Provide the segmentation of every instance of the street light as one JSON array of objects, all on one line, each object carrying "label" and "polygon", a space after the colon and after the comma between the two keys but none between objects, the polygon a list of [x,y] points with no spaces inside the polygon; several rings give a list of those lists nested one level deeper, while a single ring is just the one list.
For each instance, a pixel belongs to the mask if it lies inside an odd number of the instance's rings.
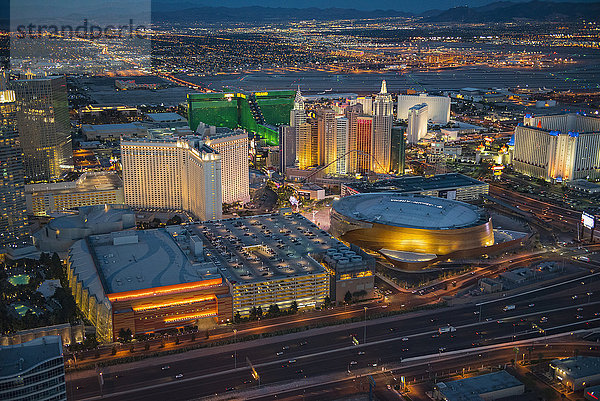
[{"label": "street light", "polygon": [[365,305],[364,310],[365,314],[364,315],[364,337],[363,335],[364,344],[366,344],[366,320],[367,312],[367,308]]},{"label": "street light", "polygon": [[234,335],[234,369],[238,368],[237,367],[237,329],[233,329]]}]

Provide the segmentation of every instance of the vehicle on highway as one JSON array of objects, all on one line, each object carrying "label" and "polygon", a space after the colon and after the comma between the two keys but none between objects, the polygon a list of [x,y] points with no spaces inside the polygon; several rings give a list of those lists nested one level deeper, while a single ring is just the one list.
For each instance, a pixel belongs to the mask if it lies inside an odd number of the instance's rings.
[{"label": "vehicle on highway", "polygon": [[408,337],[404,337],[403,336],[402,341],[407,341],[410,339]]},{"label": "vehicle on highway", "polygon": [[452,326],[448,325],[449,326],[441,327],[438,330],[438,332],[441,334],[445,333],[454,332],[456,331],[456,328]]},{"label": "vehicle on highway", "polygon": [[183,378],[184,376],[184,375],[180,373],[181,374],[178,374],[174,377],[177,379]]},{"label": "vehicle on highway", "polygon": [[293,360],[289,360],[288,363],[291,364],[296,363],[296,359],[291,359]]},{"label": "vehicle on highway", "polygon": [[440,347],[439,350],[440,353],[445,351],[447,349],[444,347]]},{"label": "vehicle on highway", "polygon": [[577,311],[583,311],[583,309],[584,308],[581,307],[577,308]]},{"label": "vehicle on highway", "polygon": [[290,348],[290,346],[286,346],[288,345],[284,346],[281,348],[284,350],[289,350]]},{"label": "vehicle on highway", "polygon": [[170,366],[168,365],[164,365],[166,366],[161,367],[161,370],[166,370],[170,369]]},{"label": "vehicle on highway", "polygon": [[529,307],[534,307],[535,305],[535,303],[532,303],[527,306]]},{"label": "vehicle on highway", "polygon": [[379,365],[377,363],[373,363],[372,366],[372,367],[376,367]]},{"label": "vehicle on highway", "polygon": [[542,323],[547,322],[548,318],[547,320],[547,316],[546,318],[545,316],[541,318],[540,321]]},{"label": "vehicle on highway", "polygon": [[366,353],[364,351],[360,351],[359,350],[358,355],[363,355]]},{"label": "vehicle on highway", "polygon": [[356,361],[352,361],[351,360],[350,365],[357,365],[357,362]]},{"label": "vehicle on highway", "polygon": [[578,296],[577,295],[573,295],[572,298],[574,300],[578,298]]},{"label": "vehicle on highway", "polygon": [[233,387],[229,387],[225,389],[225,392],[233,391],[236,389]]},{"label": "vehicle on highway", "polygon": [[275,354],[278,356],[279,356],[283,355],[283,351],[280,351]]},{"label": "vehicle on highway", "polygon": [[514,305],[508,305],[503,308],[503,309],[505,312],[508,311],[513,310],[517,307]]}]

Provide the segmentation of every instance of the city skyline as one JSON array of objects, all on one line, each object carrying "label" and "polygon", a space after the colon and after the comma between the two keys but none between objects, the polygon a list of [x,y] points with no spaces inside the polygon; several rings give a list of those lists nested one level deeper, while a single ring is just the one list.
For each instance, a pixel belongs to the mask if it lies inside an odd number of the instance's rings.
[{"label": "city skyline", "polygon": [[0,51],[4,50],[0,79],[0,398],[15,401],[46,398],[57,400],[245,400],[268,401],[503,400],[538,401],[596,399],[600,393],[600,313],[600,1],[456,0],[300,3],[229,0],[216,4],[199,0],[58,1],[25,0],[0,13],[6,32],[0,32]]}]

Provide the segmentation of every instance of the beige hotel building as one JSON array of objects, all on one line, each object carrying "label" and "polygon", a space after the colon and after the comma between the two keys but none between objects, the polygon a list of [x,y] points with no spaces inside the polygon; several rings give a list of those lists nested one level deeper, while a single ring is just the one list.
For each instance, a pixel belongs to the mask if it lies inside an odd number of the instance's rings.
[{"label": "beige hotel building", "polygon": [[158,140],[148,139],[121,139],[121,155],[125,201],[130,207],[176,210],[186,210],[202,220],[218,219],[222,218],[221,159],[220,154],[198,137],[186,137],[188,138]]}]

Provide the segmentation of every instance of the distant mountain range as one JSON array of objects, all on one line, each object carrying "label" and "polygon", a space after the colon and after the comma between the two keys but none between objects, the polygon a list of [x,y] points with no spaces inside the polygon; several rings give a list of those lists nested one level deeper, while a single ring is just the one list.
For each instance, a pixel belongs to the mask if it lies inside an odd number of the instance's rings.
[{"label": "distant mountain range", "polygon": [[345,19],[394,17],[408,17],[413,15],[404,12],[392,10],[381,10],[365,11],[353,9],[335,8],[322,9],[318,8],[281,8],[253,6],[235,8],[225,7],[196,7],[185,9],[172,9],[172,6],[167,7],[165,11],[161,11],[153,4],[152,16],[153,22],[164,23],[170,23],[177,22],[182,24],[204,22],[208,23],[237,22],[247,23],[252,22],[277,22],[311,20],[325,21]]},{"label": "distant mountain range", "polygon": [[508,1],[502,1],[479,7],[458,7],[439,12],[430,12],[423,15],[425,22],[452,22],[475,23],[479,22],[492,23],[510,22],[518,20],[547,21],[570,21],[581,20],[596,21],[600,20],[600,2],[590,3],[553,2],[545,1],[533,1],[526,3],[516,3]]},{"label": "distant mountain range", "polygon": [[154,1],[152,5],[152,17],[154,22],[163,23],[178,23],[183,24],[196,23],[204,21],[208,23],[237,22],[243,23],[260,22],[278,22],[308,20],[329,21],[327,20],[396,17],[412,17],[419,18],[425,22],[454,22],[471,23],[484,22],[495,23],[510,22],[519,20],[544,21],[551,21],[600,20],[600,2],[565,2],[535,1],[525,2],[501,1],[478,7],[457,7],[444,10],[432,10],[417,14],[394,10],[363,10],[340,8],[292,8],[253,6],[239,7],[218,7],[195,5],[190,2],[178,3],[174,2],[164,3]]}]

